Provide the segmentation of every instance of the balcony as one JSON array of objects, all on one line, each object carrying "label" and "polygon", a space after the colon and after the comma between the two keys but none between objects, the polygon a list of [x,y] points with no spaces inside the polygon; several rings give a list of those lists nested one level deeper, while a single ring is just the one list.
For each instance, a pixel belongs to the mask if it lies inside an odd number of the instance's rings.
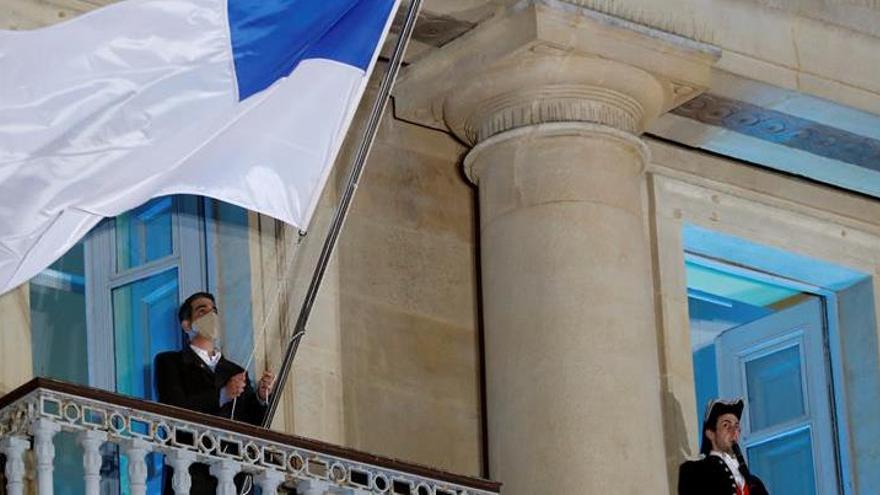
[{"label": "balcony", "polygon": [[[102,449],[107,443],[115,445],[128,458],[128,480],[131,495],[144,495],[147,490],[147,455],[156,452],[164,454],[165,463],[174,467],[173,486],[176,494],[189,493],[191,483],[187,468],[194,462],[209,464],[211,473],[218,481],[217,495],[233,495],[237,492],[232,478],[240,472],[250,473],[264,494],[271,495],[282,489],[295,489],[298,494],[309,495],[338,494],[481,495],[499,494],[501,485],[490,481],[447,473],[422,466],[360,452],[321,442],[284,434],[182,409],[47,379],[34,379],[0,399],[0,453],[4,454],[6,494],[22,495],[29,480],[35,480],[37,494],[51,495],[53,487],[54,437],[61,431],[73,432],[83,449],[84,485],[86,495],[95,495],[101,492]],[[33,451],[33,462],[26,462],[28,451]],[[78,480],[63,480],[74,484]]]}]

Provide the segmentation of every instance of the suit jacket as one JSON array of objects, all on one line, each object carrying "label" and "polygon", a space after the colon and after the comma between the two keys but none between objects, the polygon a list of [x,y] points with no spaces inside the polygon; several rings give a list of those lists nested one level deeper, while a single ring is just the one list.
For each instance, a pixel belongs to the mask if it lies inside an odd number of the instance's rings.
[{"label": "suit jacket", "polygon": [[[161,353],[155,359],[156,382],[159,402],[230,419],[233,401],[229,401],[222,408],[219,403],[221,390],[232,376],[245,370],[222,356],[213,372],[188,345],[184,350]],[[245,390],[238,398],[233,419],[260,426],[267,408],[260,403],[251,382],[247,380]],[[192,479],[191,495],[214,495],[218,481],[210,475],[208,466],[204,464],[193,464],[190,468]],[[173,470],[166,465],[164,476],[164,493],[173,494],[172,483]],[[236,478],[236,484],[240,491],[246,475],[239,474]]]},{"label": "suit jacket", "polygon": [[[679,468],[678,495],[736,495],[736,486],[733,474],[721,457],[710,455],[697,460],[684,462]],[[750,474],[746,481],[749,487],[750,495],[769,495],[760,479]]]}]

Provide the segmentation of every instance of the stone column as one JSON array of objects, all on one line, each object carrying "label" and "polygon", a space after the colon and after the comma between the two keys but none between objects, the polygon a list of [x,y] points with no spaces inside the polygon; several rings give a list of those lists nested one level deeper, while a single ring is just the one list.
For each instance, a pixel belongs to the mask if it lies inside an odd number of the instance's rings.
[{"label": "stone column", "polygon": [[[487,134],[464,160],[468,176],[478,186],[491,474],[504,482],[507,494],[556,493],[640,493],[646,486],[663,493],[667,487],[657,342],[655,329],[650,250],[645,234],[642,200],[647,149],[632,131],[643,116],[611,104],[612,98],[590,100],[590,91],[574,91],[580,98],[568,99],[547,87],[537,99],[530,91],[520,101],[510,94],[505,108],[478,121]],[[538,115],[558,111],[557,122],[542,122]],[[599,88],[592,88],[595,97],[604,94]]]},{"label": "stone column", "polygon": [[644,236],[641,194],[646,156],[644,145],[636,138],[609,127],[583,122],[541,124],[505,132],[479,144],[467,158],[470,174],[480,189],[481,252],[491,471],[514,494],[538,493],[551,486],[550,493],[637,493],[637,487],[666,487],[657,340],[654,323],[649,247]]},{"label": "stone column", "polygon": [[[662,113],[699,92],[714,56],[710,49],[700,52],[691,42],[586,11],[536,2],[532,8],[519,7],[485,24],[437,60],[426,59],[404,76],[398,98],[400,113],[430,125],[439,121],[473,148],[464,161],[466,174],[479,190],[480,248],[485,347],[490,476],[504,483],[505,495],[608,493],[669,493],[663,425],[663,405],[647,217],[643,203],[648,150],[638,135]],[[533,33],[525,42],[510,33]]]}]

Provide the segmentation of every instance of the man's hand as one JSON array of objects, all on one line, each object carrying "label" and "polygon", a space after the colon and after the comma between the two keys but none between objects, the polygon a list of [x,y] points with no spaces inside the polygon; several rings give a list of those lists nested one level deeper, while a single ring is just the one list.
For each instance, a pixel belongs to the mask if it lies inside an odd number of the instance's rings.
[{"label": "man's hand", "polygon": [[268,371],[264,371],[259,382],[257,391],[259,399],[267,403],[268,398],[271,393],[274,386],[275,380],[275,375]]},{"label": "man's hand", "polygon": [[224,388],[226,396],[230,399],[235,399],[244,391],[246,383],[246,372],[241,372],[229,378]]}]

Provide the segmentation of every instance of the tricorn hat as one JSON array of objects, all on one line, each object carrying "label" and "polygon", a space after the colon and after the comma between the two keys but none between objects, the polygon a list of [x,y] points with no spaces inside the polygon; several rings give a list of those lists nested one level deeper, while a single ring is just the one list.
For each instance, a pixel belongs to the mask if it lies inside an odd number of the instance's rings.
[{"label": "tricorn hat", "polygon": [[713,400],[708,403],[705,411],[702,429],[701,454],[708,455],[711,451],[712,445],[706,434],[706,430],[715,426],[719,417],[728,413],[733,414],[740,420],[744,407],[744,402],[742,398],[738,398],[733,400],[717,399]]}]

